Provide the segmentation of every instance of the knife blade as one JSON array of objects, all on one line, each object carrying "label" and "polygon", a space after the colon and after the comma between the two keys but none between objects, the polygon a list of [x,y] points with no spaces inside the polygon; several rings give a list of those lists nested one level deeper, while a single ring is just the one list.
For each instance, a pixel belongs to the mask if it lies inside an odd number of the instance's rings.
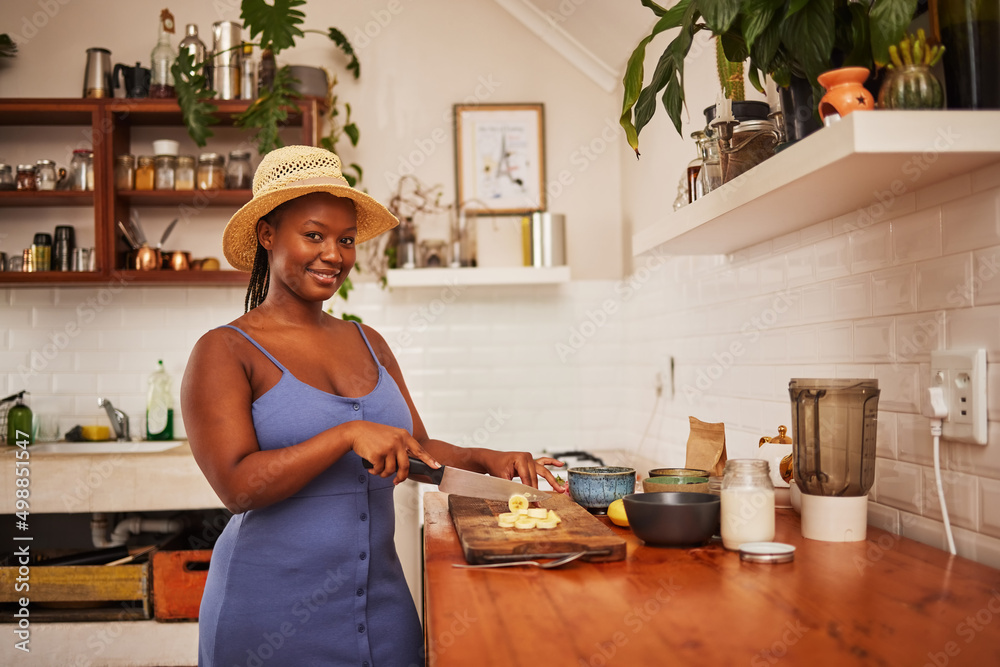
[{"label": "knife blade", "polygon": [[[419,459],[409,457],[410,474],[422,475],[431,479],[442,491],[450,494],[506,501],[513,495],[522,495],[530,502],[539,502],[548,498],[548,494],[528,485],[492,476],[443,465],[435,470]],[[361,459],[366,468],[374,467],[369,461]]]}]

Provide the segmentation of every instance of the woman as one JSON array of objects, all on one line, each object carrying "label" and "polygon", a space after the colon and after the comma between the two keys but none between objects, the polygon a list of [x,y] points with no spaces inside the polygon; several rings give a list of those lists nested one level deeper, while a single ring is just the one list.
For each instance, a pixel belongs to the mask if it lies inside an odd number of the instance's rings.
[{"label": "woman", "polygon": [[398,222],[380,203],[345,183],[337,156],[318,147],[290,146],[266,154],[255,174],[252,200],[231,217],[223,236],[224,253],[234,268],[252,271],[244,315],[231,324],[208,332],[194,346],[180,391],[185,427],[195,459],[221,500],[234,515],[215,546],[200,612],[199,665],[351,665],[365,667],[422,665],[422,631],[394,549],[393,487],[407,478],[410,455],[436,467],[442,463],[536,485],[539,473],[558,490],[565,490],[543,466],[553,459],[533,460],[529,454],[462,448],[429,438],[407,390],[398,365],[384,339],[370,327],[333,318],[322,309],[346,279],[355,262],[355,245],[393,228]]}]

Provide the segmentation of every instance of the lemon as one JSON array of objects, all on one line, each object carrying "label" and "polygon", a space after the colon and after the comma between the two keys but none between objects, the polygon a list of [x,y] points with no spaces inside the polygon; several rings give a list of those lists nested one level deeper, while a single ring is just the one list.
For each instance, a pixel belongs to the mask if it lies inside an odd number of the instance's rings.
[{"label": "lemon", "polygon": [[628,519],[625,511],[623,499],[616,499],[607,507],[607,515],[612,522],[617,526],[628,527],[629,525]]}]

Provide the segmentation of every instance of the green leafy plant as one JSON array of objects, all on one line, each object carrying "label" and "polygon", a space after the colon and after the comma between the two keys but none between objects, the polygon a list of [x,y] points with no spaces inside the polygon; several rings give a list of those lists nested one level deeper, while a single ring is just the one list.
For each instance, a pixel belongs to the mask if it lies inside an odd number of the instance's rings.
[{"label": "green leafy plant", "polygon": [[[917,0],[874,0],[870,3],[847,0],[681,0],[669,10],[650,0],[640,0],[657,18],[651,33],[640,41],[629,58],[624,78],[623,106],[620,121],[630,145],[639,156],[638,135],[655,113],[658,96],[677,131],[681,133],[681,113],[684,102],[684,61],[698,32],[705,29],[718,38],[727,59],[732,62],[749,61],[749,79],[756,90],[763,91],[762,74],[770,75],[779,86],[788,86],[793,75],[809,79],[819,100],[822,92],[816,81],[817,75],[835,66],[881,67],[889,61],[889,46],[899,41],[915,13]],[[645,52],[650,42],[661,33],[674,28],[680,31],[662,52],[649,84],[643,86]]]},{"label": "green leafy plant", "polygon": [[15,57],[17,53],[17,45],[8,34],[0,34],[0,57]]}]

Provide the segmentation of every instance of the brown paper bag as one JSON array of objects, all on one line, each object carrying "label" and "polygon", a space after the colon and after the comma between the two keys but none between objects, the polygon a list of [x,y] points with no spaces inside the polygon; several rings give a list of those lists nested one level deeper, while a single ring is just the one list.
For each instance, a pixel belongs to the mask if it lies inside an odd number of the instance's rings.
[{"label": "brown paper bag", "polygon": [[689,417],[690,429],[686,452],[686,467],[709,471],[711,476],[723,476],[725,464],[727,459],[725,439],[725,428],[724,423],[709,423],[703,422],[694,417]]}]

